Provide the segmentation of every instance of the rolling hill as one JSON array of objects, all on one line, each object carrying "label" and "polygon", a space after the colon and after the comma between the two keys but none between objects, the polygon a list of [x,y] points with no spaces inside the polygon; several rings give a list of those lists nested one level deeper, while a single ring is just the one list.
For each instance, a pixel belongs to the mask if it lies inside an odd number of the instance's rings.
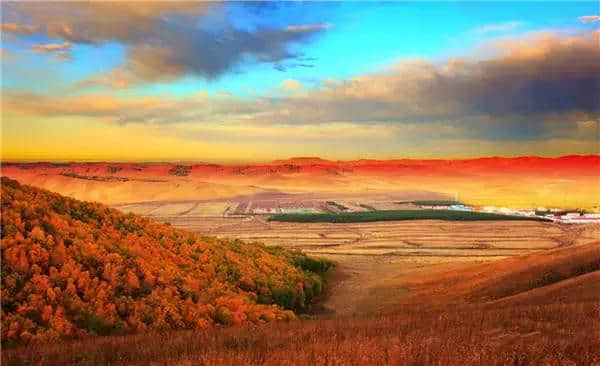
[{"label": "rolling hill", "polygon": [[313,299],[321,294],[324,286],[320,275],[329,268],[329,263],[309,258],[299,253],[277,248],[268,248],[261,244],[212,238],[190,233],[131,214],[125,214],[101,204],[75,200],[3,177],[1,198],[2,234],[1,245],[2,267],[2,344],[84,337],[88,335],[120,334],[151,330],[194,329],[244,323],[259,324],[276,320],[290,320],[296,317],[294,311],[308,310]]},{"label": "rolling hill", "polygon": [[589,198],[600,197],[600,155],[572,155],[553,158],[541,157],[491,157],[471,159],[427,160],[410,159],[334,161],[317,158],[295,158],[264,163],[243,164],[171,163],[2,163],[2,174],[19,181],[80,199],[112,204],[164,200],[180,201],[239,197],[275,191],[291,193],[323,192],[350,193],[386,193],[413,190],[435,192],[453,198],[457,193],[462,201],[476,205],[492,205],[512,207],[528,207],[551,206],[600,210],[600,201]]},{"label": "rolling hill", "polygon": [[563,304],[589,302],[600,302],[600,237],[593,241],[582,245],[570,246],[518,256],[492,262],[439,271],[417,278],[406,281],[400,281],[397,285],[408,289],[409,295],[399,301],[396,307],[417,306],[421,309],[425,308],[434,309],[440,307],[470,305],[483,305],[490,307],[520,305]]}]

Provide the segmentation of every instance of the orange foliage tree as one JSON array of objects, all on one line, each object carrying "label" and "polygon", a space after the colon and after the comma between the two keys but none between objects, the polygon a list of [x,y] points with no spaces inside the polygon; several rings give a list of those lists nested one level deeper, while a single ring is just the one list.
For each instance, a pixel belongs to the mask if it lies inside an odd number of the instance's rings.
[{"label": "orange foliage tree", "polygon": [[179,230],[133,214],[125,214],[97,203],[83,202],[2,178],[1,208],[2,304],[2,342],[23,342],[149,330],[205,328],[214,325],[228,325],[249,322],[257,324],[274,320],[295,319],[294,311],[306,309],[322,289],[321,273],[328,269],[329,263],[308,258],[300,253],[277,248],[268,248],[261,244],[214,238]]}]

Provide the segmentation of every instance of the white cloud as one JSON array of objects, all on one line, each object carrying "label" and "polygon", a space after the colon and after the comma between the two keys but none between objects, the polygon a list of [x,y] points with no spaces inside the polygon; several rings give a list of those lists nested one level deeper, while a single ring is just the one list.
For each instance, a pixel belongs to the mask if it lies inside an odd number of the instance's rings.
[{"label": "white cloud", "polygon": [[325,30],[329,28],[330,28],[330,24],[326,23],[316,23],[314,24],[290,25],[286,27],[286,31],[291,32],[309,32]]},{"label": "white cloud", "polygon": [[483,34],[486,33],[491,33],[506,32],[514,30],[518,28],[524,24],[520,21],[509,21],[503,23],[486,25],[473,30],[473,33]]},{"label": "white cloud", "polygon": [[579,21],[583,23],[591,23],[600,21],[600,15],[590,15],[586,16],[583,16],[579,17]]}]

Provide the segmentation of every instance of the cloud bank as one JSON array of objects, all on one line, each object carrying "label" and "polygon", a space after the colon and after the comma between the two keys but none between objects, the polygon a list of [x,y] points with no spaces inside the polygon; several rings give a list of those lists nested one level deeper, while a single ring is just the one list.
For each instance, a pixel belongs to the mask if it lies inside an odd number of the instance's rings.
[{"label": "cloud bank", "polygon": [[202,16],[210,12],[218,12],[221,4],[208,2],[179,2],[171,1],[151,2],[135,1],[127,2],[92,1],[88,2],[50,2],[40,3],[28,2],[2,3],[21,19],[21,23],[14,22],[2,24],[4,32],[20,35],[42,33],[53,39],[59,39],[75,44],[98,44],[111,41],[119,42],[126,46],[126,60],[124,64],[110,72],[83,82],[81,86],[99,85],[115,87],[123,87],[135,84],[172,80],[188,74],[213,79],[237,68],[243,63],[279,63],[285,60],[297,59],[302,56],[289,50],[291,44],[308,41],[312,35],[326,30],[329,26],[325,24],[292,25],[281,28],[263,28],[250,31],[235,28],[225,17],[218,26],[202,25]]},{"label": "cloud bank", "polygon": [[[563,37],[548,33],[537,34],[526,39],[507,39],[487,45],[488,57],[477,59],[454,59],[440,65],[423,60],[415,60],[398,62],[377,73],[340,81],[325,80],[317,89],[305,90],[290,80],[281,85],[296,92],[276,97],[250,99],[200,94],[182,98],[123,98],[101,94],[64,97],[6,92],[3,101],[3,109],[9,113],[28,114],[48,117],[57,116],[80,116],[100,118],[116,124],[142,123],[155,125],[168,124],[220,124],[232,126],[320,126],[324,124],[343,126],[411,126],[414,136],[436,136],[440,138],[477,138],[491,140],[532,140],[566,138],[592,140],[591,128],[600,117],[600,50],[597,45],[600,33],[596,31],[574,37]],[[158,58],[146,72],[173,65]],[[413,131],[421,125],[422,135]]]}]

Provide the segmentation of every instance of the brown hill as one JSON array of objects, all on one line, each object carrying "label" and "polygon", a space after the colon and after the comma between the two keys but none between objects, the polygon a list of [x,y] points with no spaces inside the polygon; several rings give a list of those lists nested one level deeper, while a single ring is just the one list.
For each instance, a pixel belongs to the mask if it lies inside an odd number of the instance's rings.
[{"label": "brown hill", "polygon": [[577,246],[570,246],[466,267],[462,268],[439,271],[414,280],[401,282],[397,285],[409,288],[410,295],[400,301],[401,306],[416,306],[432,308],[451,305],[456,306],[472,304],[501,305],[550,303],[555,304],[600,301],[600,238],[594,242]]},{"label": "brown hill", "polygon": [[441,193],[453,197],[458,193],[462,201],[473,204],[520,207],[554,206],[575,208],[600,209],[600,204],[596,198],[600,196],[600,156],[566,156],[554,158],[532,157],[462,159],[444,160],[416,160],[412,159],[333,161],[316,158],[295,158],[267,163],[220,165],[216,164],[130,163],[2,163],[2,175],[39,187],[84,200],[91,200],[109,204],[162,200],[203,200],[236,197],[275,190],[286,192],[326,192],[347,193],[373,192],[384,193],[413,190],[424,190]]}]

